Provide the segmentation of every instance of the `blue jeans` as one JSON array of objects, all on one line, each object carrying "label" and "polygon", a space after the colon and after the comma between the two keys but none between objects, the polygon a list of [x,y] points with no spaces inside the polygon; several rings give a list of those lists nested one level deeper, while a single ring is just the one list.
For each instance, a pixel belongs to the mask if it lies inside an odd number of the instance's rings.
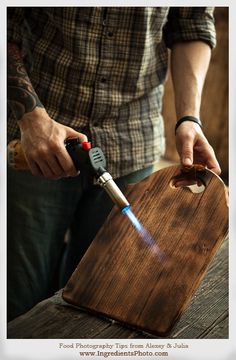
[{"label": "blue jeans", "polygon": [[[71,178],[65,178],[55,181],[32,176],[29,172],[18,172],[8,168],[7,225],[7,310],[9,321],[26,312],[40,301],[50,296],[65,284],[74,270],[109,213],[113,205],[111,200],[103,189],[97,185],[93,185],[86,174]],[[153,166],[132,173],[115,181],[123,192],[129,183],[134,183],[140,181],[153,172]],[[69,241],[65,244],[65,234],[69,228]]]}]

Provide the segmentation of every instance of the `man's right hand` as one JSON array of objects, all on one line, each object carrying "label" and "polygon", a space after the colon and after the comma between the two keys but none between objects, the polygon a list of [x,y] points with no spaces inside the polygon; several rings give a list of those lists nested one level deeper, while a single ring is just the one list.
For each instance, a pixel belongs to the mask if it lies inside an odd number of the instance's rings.
[{"label": "man's right hand", "polygon": [[18,122],[21,132],[21,140],[22,148],[32,174],[36,176],[41,176],[52,179],[58,179],[62,177],[73,176],[79,175],[70,156],[65,148],[64,141],[69,137],[79,138],[81,142],[87,141],[87,136],[76,131],[71,128],[58,123],[51,118],[49,116],[44,108],[37,107],[32,111],[24,114],[24,115]]}]

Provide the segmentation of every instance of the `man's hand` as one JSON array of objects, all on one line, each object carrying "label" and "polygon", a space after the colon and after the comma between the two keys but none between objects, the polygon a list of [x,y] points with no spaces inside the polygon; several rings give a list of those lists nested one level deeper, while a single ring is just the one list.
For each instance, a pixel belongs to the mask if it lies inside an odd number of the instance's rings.
[{"label": "man's hand", "polygon": [[[202,90],[211,55],[211,50],[207,43],[200,41],[187,41],[177,43],[173,46],[171,54],[171,64],[172,76],[175,93],[175,103],[177,119],[190,115],[199,118],[200,114],[200,109]],[[177,150],[180,156],[180,160],[183,167],[190,167],[194,163],[202,164],[219,175],[221,171],[213,149],[207,140],[198,124],[190,121],[185,121],[177,128],[176,135],[176,144]]]},{"label": "man's hand", "polygon": [[42,176],[53,179],[69,176],[76,176],[77,172],[74,166],[73,162],[64,145],[64,141],[69,137],[76,137],[83,141],[87,141],[87,137],[83,134],[77,132],[71,128],[58,123],[50,118],[40,101],[34,89],[26,71],[20,50],[17,44],[9,43],[8,46],[8,103],[17,121],[21,131],[21,138],[22,148],[31,171],[33,175]]},{"label": "man's hand", "polygon": [[184,121],[178,128],[176,132],[176,144],[177,150],[179,154],[181,163],[183,167],[191,167],[193,163],[197,164],[201,164],[205,166],[214,172],[218,175],[220,175],[221,171],[219,164],[217,160],[213,149],[207,140],[202,131],[199,125],[194,123],[190,121]]},{"label": "man's hand", "polygon": [[22,148],[32,174],[38,176],[43,176],[47,178],[54,179],[70,176],[76,176],[78,173],[74,165],[72,160],[65,147],[64,142],[68,137],[76,137],[83,141],[87,141],[87,137],[85,135],[78,132],[51,119],[47,113],[43,108],[36,107],[33,111],[26,113],[18,122],[21,132],[21,138]]}]

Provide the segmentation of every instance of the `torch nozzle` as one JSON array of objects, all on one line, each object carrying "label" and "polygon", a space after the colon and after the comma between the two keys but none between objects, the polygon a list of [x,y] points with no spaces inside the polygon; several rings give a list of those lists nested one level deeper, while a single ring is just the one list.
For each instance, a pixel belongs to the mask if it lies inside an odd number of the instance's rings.
[{"label": "torch nozzle", "polygon": [[128,201],[125,197],[124,195],[114,181],[112,177],[108,172],[104,172],[98,179],[97,181],[100,186],[104,188],[104,189],[108,194],[114,203],[122,210],[125,208],[130,207],[130,205]]}]

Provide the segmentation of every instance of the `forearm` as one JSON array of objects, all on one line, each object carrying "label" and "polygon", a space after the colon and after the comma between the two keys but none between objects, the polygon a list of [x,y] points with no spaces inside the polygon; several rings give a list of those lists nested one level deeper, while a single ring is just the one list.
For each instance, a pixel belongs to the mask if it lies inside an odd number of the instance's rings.
[{"label": "forearm", "polygon": [[171,53],[171,69],[174,88],[175,96],[175,103],[177,119],[179,119],[184,116],[189,115],[200,117],[200,110],[202,91],[211,55],[211,49],[207,44],[201,41],[193,41],[189,42],[176,43],[173,47]]},{"label": "forearm", "polygon": [[17,121],[21,120],[24,115],[33,111],[36,107],[43,108],[43,106],[34,90],[25,68],[24,65],[20,50],[16,44],[10,43],[8,45],[8,103]]},{"label": "forearm", "polygon": [[10,107],[14,114],[21,131],[21,141],[23,150],[30,169],[33,175],[44,176],[48,178],[55,179],[65,176],[77,176],[77,171],[74,166],[73,162],[64,145],[64,141],[69,137],[77,137],[83,141],[87,141],[87,137],[83,134],[79,133],[71,128],[56,122],[50,117],[41,103],[32,85],[25,68],[18,45],[12,44],[8,44],[8,102]]},{"label": "forearm", "polygon": [[[176,43],[172,49],[171,65],[173,82],[175,94],[175,102],[177,119],[190,115],[195,117],[200,118],[200,110],[202,91],[209,64],[211,53],[211,49],[206,43],[199,41]],[[176,144],[178,152],[180,156],[181,163],[183,167],[188,167],[195,163],[206,166],[217,174],[220,174],[221,170],[213,149],[210,145],[198,124],[190,121],[186,121],[179,126],[176,133]]]}]

